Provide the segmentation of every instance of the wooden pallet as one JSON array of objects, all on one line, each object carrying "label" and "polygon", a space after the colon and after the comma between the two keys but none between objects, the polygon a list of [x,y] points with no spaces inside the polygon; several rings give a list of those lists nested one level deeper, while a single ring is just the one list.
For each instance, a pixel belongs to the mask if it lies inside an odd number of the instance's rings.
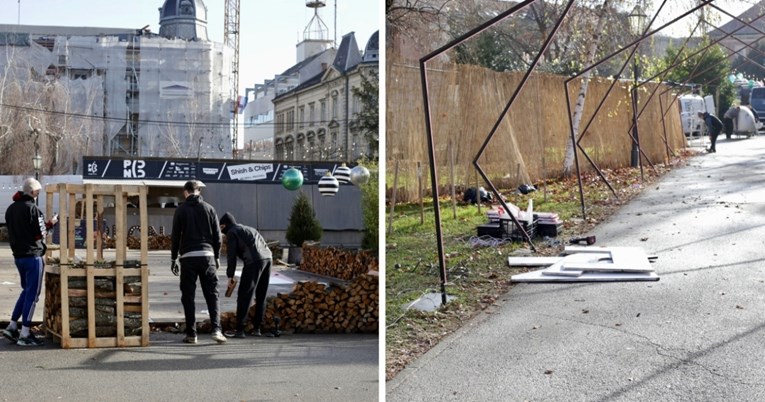
[{"label": "wooden pallet", "polygon": [[[55,184],[47,186],[46,215],[51,217],[53,210],[53,193],[59,194],[59,223],[68,227],[60,229],[60,248],[49,247],[48,257],[54,257],[58,251],[59,264],[46,264],[46,288],[50,287],[52,292],[46,291],[45,314],[46,330],[60,342],[62,348],[149,346],[148,251],[148,212],[146,200],[148,190],[146,186],[139,186],[88,184]],[[114,197],[115,202],[116,252],[116,261],[108,267],[99,264],[103,259],[103,250],[100,233],[105,196]],[[127,244],[127,201],[130,196],[139,196],[140,232],[140,259],[138,264],[126,264]],[[82,216],[99,221],[97,230],[86,230],[86,243],[84,264],[75,263],[74,229],[77,222],[75,208],[78,199],[85,202]],[[70,329],[72,300],[86,297],[87,325],[87,337],[73,337]],[[97,316],[104,317],[97,309],[97,299],[100,307],[113,302],[114,308],[113,324],[116,328],[115,335],[97,336]],[[140,315],[140,331],[140,335],[126,335],[126,313]],[[114,291],[110,293],[96,289],[96,282],[105,280],[113,284]],[[124,278],[140,278],[140,293],[136,295]],[[87,282],[85,289],[69,289],[69,280],[83,279]]]}]

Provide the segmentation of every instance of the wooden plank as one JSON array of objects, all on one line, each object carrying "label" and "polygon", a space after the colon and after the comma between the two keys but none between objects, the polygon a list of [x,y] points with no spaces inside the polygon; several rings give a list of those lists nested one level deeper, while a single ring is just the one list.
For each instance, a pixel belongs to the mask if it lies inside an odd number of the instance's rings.
[{"label": "wooden plank", "polygon": [[70,328],[69,321],[70,323],[69,310],[69,298],[64,296],[68,294],[68,276],[67,274],[70,268],[66,265],[62,265],[60,268],[61,273],[60,276],[61,304],[61,323],[62,327],[61,331],[62,335],[61,346],[65,348],[69,346],[68,341],[70,338]]},{"label": "wooden plank", "polygon": [[[66,247],[70,259],[74,259],[75,255],[75,227],[77,223],[75,218],[76,216],[76,196],[74,193],[70,193],[68,203],[68,216],[69,216],[67,228],[68,231],[71,236],[68,240]],[[64,247],[62,243],[62,250]]]},{"label": "wooden plank", "polygon": [[[141,294],[140,298],[142,327],[141,336],[141,346],[149,346],[149,337],[150,331],[148,318],[149,316],[149,282],[148,275],[149,271],[146,265],[147,260],[143,260],[141,270]],[[128,299],[132,297],[125,297]]]},{"label": "wooden plank", "polygon": [[85,213],[83,217],[85,222],[86,260],[86,266],[92,266],[95,261],[94,238],[94,231],[90,220],[93,219],[94,213],[93,203],[94,201],[92,184],[87,184],[85,187]]},{"label": "wooden plank", "polygon": [[124,266],[127,245],[126,210],[127,198],[123,192],[123,186],[118,185],[114,187],[115,207],[115,220],[116,228],[114,236],[115,237],[116,261],[117,266]]},{"label": "wooden plank", "polygon": [[[53,215],[53,192],[49,190],[50,186],[46,186],[46,198],[45,213],[47,218],[51,219]],[[52,228],[46,232],[46,236],[44,240],[45,244],[48,245],[52,243],[52,238],[53,228]],[[52,251],[49,247],[46,251],[45,258],[51,257]]]},{"label": "wooden plank", "polygon": [[95,299],[95,282],[94,268],[91,266],[86,266],[87,278],[86,276],[87,290],[87,312],[88,334],[88,347],[94,347],[95,344],[96,334]]},{"label": "wooden plank", "polygon": [[60,263],[63,265],[68,264],[70,259],[66,251],[68,242],[69,230],[68,220],[69,214],[69,210],[67,206],[67,196],[65,184],[58,184],[59,194],[59,212],[60,216],[59,231],[59,253]]},{"label": "wooden plank", "polygon": [[125,347],[124,318],[124,285],[123,270],[120,266],[115,269],[116,273],[115,285],[116,301],[116,317],[117,333],[116,338],[117,346],[121,347]]},{"label": "wooden plank", "polygon": [[149,225],[148,220],[147,192],[148,190],[145,185],[140,188],[139,201],[140,225],[140,245],[141,249],[140,254],[140,260],[142,263],[148,261],[148,229]]},{"label": "wooden plank", "polygon": [[97,195],[97,211],[96,215],[97,223],[97,235],[96,242],[97,258],[100,262],[104,260],[103,251],[103,238],[105,230],[104,225],[103,217],[104,217],[104,195]]}]

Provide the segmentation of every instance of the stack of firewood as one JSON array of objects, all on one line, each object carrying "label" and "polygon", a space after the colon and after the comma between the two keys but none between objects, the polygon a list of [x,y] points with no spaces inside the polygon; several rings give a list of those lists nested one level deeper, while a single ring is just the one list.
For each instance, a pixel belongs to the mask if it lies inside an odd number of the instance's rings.
[{"label": "stack of firewood", "polygon": [[[148,250],[170,250],[171,246],[171,237],[168,235],[156,235],[152,236],[148,236]],[[140,249],[140,237],[127,236],[127,247],[130,249]],[[109,236],[104,237],[103,247],[108,249],[111,248],[115,248],[116,242],[114,238]]]},{"label": "stack of firewood", "polygon": [[[379,279],[376,271],[360,276],[346,284],[333,284],[329,286],[315,282],[297,282],[291,293],[277,295],[266,300],[266,310],[262,332],[267,333],[275,329],[275,318],[280,319],[279,330],[288,333],[374,333],[378,331],[379,323]],[[236,319],[234,311],[221,314],[221,324],[225,330],[235,329]],[[245,331],[251,331],[256,306],[252,305],[248,313]]]},{"label": "stack of firewood", "polygon": [[[96,337],[106,337],[113,336],[117,333],[117,329],[115,282],[113,277],[96,277],[94,281],[94,294],[89,296],[94,298],[95,312]],[[68,282],[68,299],[69,337],[88,337],[88,303],[87,282],[85,277],[69,277]],[[141,331],[141,309],[140,302],[130,302],[126,300],[140,298],[142,289],[140,277],[125,277],[123,287],[126,302],[124,304],[124,335],[139,335]],[[62,298],[59,275],[46,274],[46,299],[46,326],[61,335],[62,327],[62,317],[61,308]]]},{"label": "stack of firewood", "polygon": [[378,271],[379,262],[376,253],[363,250],[354,250],[335,247],[326,247],[312,246],[307,244],[302,247],[302,260],[300,264],[300,270],[317,274],[346,280],[350,280],[371,271]]}]

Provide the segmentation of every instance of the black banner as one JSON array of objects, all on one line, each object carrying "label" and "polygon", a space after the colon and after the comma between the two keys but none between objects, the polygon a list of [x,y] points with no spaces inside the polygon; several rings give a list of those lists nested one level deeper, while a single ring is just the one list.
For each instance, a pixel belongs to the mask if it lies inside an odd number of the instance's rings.
[{"label": "black banner", "polygon": [[235,182],[270,183],[281,184],[281,177],[286,170],[294,167],[302,172],[305,183],[317,183],[327,171],[334,173],[335,169],[341,166],[340,162],[249,161],[241,160],[211,160],[140,158],[124,158],[90,157],[83,157],[84,179],[135,180],[177,180],[182,181],[197,179],[203,182]]}]

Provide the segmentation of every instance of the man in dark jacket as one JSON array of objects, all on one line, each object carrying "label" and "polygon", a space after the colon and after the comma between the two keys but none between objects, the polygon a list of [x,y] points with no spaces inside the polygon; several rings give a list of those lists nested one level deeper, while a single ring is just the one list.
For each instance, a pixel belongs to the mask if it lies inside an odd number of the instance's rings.
[{"label": "man in dark jacket", "polygon": [[[46,253],[45,238],[48,230],[58,222],[55,214],[50,221],[46,222],[44,215],[37,206],[35,201],[41,189],[40,183],[35,178],[27,178],[23,184],[23,190],[16,193],[13,197],[14,202],[7,208],[5,215],[10,244],[14,258],[15,264],[19,272],[22,291],[14,307],[8,327],[2,331],[3,336],[21,346],[42,346],[43,341],[30,332],[31,323],[42,286],[44,263],[42,256]],[[22,319],[22,326],[19,332],[17,320]]]},{"label": "man in dark jacket", "polygon": [[713,115],[707,112],[698,112],[698,116],[703,119],[708,129],[711,145],[707,152],[714,153],[716,152],[716,143],[717,137],[723,129],[723,124],[720,119]]},{"label": "man in dark jacket", "polygon": [[256,303],[256,310],[253,322],[254,326],[251,334],[255,336],[261,336],[260,329],[262,325],[265,309],[265,301],[269,284],[272,261],[272,254],[265,240],[255,228],[243,225],[237,223],[234,216],[227,212],[220,218],[220,228],[226,236],[227,252],[227,276],[229,280],[229,286],[235,286],[234,278],[238,258],[242,259],[243,265],[237,298],[237,309],[236,313],[237,321],[235,334],[226,334],[238,338],[245,338],[245,322],[254,291]]},{"label": "man in dark jacket", "polygon": [[221,244],[221,235],[215,209],[203,200],[200,194],[201,183],[195,180],[185,182],[184,190],[185,201],[175,211],[171,236],[171,271],[178,276],[178,265],[176,261],[180,257],[180,288],[186,323],[186,337],[182,340],[186,343],[197,343],[197,336],[194,299],[196,290],[196,283],[198,277],[206,301],[213,329],[212,339],[219,343],[224,343],[227,339],[223,336],[220,319],[217,270],[219,266],[219,255]]}]

